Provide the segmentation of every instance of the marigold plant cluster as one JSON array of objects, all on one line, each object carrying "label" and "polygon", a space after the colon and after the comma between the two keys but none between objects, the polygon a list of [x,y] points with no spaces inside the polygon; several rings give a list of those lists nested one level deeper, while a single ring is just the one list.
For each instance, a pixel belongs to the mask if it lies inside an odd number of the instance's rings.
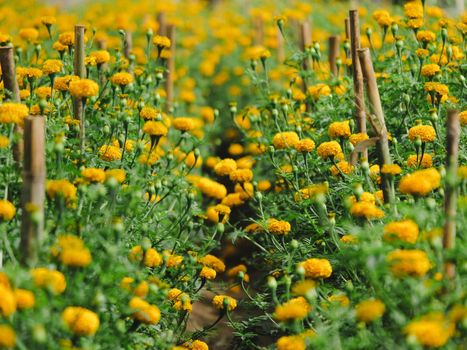
[{"label": "marigold plant cluster", "polygon": [[[0,55],[11,50],[15,70],[1,72],[0,98],[0,349],[46,349],[69,350],[130,349],[193,350],[224,349],[461,349],[467,336],[466,272],[467,178],[467,141],[466,64],[467,14],[415,0],[396,5],[363,1],[357,12],[360,20],[360,46],[369,50],[382,106],[385,128],[376,122],[368,91],[363,95],[364,128],[357,109],[353,71],[360,62],[352,61],[349,13],[350,3],[299,0],[246,2],[238,0],[88,1],[66,9],[31,0],[0,1]],[[24,201],[24,182],[29,180],[18,153],[24,126],[32,118],[45,118],[46,177],[43,181],[44,208]],[[34,242],[37,256],[25,261],[21,234],[26,215],[45,232]],[[447,123],[455,113],[460,145],[453,151]],[[381,162],[382,142],[387,137],[390,162]],[[13,76],[17,91],[7,90]],[[83,25],[84,37],[76,35]],[[448,164],[459,163],[456,171]]]}]

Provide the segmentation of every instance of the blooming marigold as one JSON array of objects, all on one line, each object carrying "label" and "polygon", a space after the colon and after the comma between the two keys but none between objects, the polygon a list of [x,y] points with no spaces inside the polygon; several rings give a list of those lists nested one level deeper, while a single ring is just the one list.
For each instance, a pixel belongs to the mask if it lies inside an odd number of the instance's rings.
[{"label": "blooming marigold", "polygon": [[253,178],[253,172],[249,169],[238,169],[231,172],[230,171],[229,177],[231,181],[238,183],[250,182]]},{"label": "blooming marigold", "polygon": [[423,157],[415,155],[416,154],[410,155],[407,159],[407,166],[410,167],[418,167],[420,163],[421,168],[428,168],[432,167],[433,163],[433,159],[431,155],[424,152]]},{"label": "blooming marigold", "polygon": [[368,202],[364,201],[353,203],[350,209],[350,213],[354,216],[358,217],[362,217],[368,219],[376,219],[384,217],[384,212],[380,209],[373,203]]},{"label": "blooming marigold", "polygon": [[424,90],[427,92],[435,93],[443,97],[448,95],[449,93],[449,88],[447,85],[437,82],[426,82],[424,86]]},{"label": "blooming marigold", "polygon": [[467,109],[466,111],[462,111],[459,116],[460,120],[461,127],[462,126],[466,126],[467,124]]},{"label": "blooming marigold", "polygon": [[100,158],[106,161],[111,161],[120,160],[122,157],[122,153],[119,147],[118,147],[111,145],[104,145],[99,148],[99,154]]},{"label": "blooming marigold", "polygon": [[277,349],[278,350],[306,350],[306,345],[305,340],[304,338],[299,336],[300,335],[294,335],[290,336],[283,336],[278,339],[276,343]]},{"label": "blooming marigold", "polygon": [[86,168],[81,171],[81,175],[87,180],[94,183],[102,183],[105,181],[106,177],[105,171],[103,169],[95,168]]},{"label": "blooming marigold", "polygon": [[173,120],[173,127],[178,130],[185,132],[195,129],[196,125],[196,123],[194,119],[189,117],[178,117]]},{"label": "blooming marigold", "polygon": [[100,65],[104,64],[110,61],[110,55],[108,51],[104,50],[97,50],[99,51],[94,51],[90,53],[90,57],[96,58],[95,59],[97,64]]},{"label": "blooming marigold", "polygon": [[130,84],[132,83],[134,79],[132,75],[130,73],[124,72],[117,72],[119,73],[115,73],[110,79],[110,80],[113,84],[121,86],[125,86]]},{"label": "blooming marigold", "polygon": [[343,160],[334,165],[330,168],[330,169],[333,176],[338,176],[342,171],[342,173],[347,175],[352,173],[354,167],[344,160]]},{"label": "blooming marigold", "polygon": [[432,77],[439,73],[440,71],[441,70],[439,65],[437,64],[425,64],[427,65],[423,65],[421,70],[421,74],[426,77]]},{"label": "blooming marigold", "polygon": [[87,309],[82,307],[70,306],[65,309],[62,314],[62,318],[67,325],[70,330],[75,334],[81,336],[90,336],[95,334],[99,328],[100,322],[99,318],[97,314]]},{"label": "blooming marigold", "polygon": [[308,138],[306,138],[299,141],[299,142],[295,144],[295,148],[298,152],[307,153],[312,151],[315,147],[315,142],[312,140]]},{"label": "blooming marigold", "polygon": [[46,190],[47,195],[51,198],[64,197],[67,201],[71,201],[76,199],[77,188],[71,183],[65,179],[60,180],[51,180],[47,181]]},{"label": "blooming marigold", "polygon": [[160,320],[161,314],[159,309],[157,306],[149,304],[149,303],[139,297],[133,297],[129,303],[130,308],[133,309],[133,317],[137,320],[142,323],[149,324],[157,324]]},{"label": "blooming marigold", "polygon": [[340,122],[335,122],[331,123],[328,129],[328,135],[333,138],[346,138],[350,137],[351,133],[350,128],[350,124],[348,120]]},{"label": "blooming marigold", "polygon": [[385,311],[385,306],[383,302],[377,299],[369,299],[371,300],[366,300],[359,303],[356,307],[356,316],[359,321],[367,323],[375,320],[381,318]]},{"label": "blooming marigold", "polygon": [[222,200],[227,194],[227,190],[225,186],[219,183],[208,178],[201,178],[200,180],[195,183],[195,186],[200,189],[201,192],[206,196]]},{"label": "blooming marigold", "polygon": [[167,135],[168,131],[167,127],[161,122],[155,121],[148,121],[144,124],[143,128],[143,132],[149,135],[153,136],[157,136],[159,137]]},{"label": "blooming marigold", "polygon": [[299,266],[303,267],[305,271],[305,277],[308,277],[316,279],[321,278],[329,278],[332,273],[332,267],[328,259],[323,259],[315,258],[311,258],[299,263]]},{"label": "blooming marigold", "polygon": [[31,27],[29,28],[24,28],[20,29],[19,34],[21,38],[29,42],[32,42],[38,39],[39,35],[39,33],[37,29]]},{"label": "blooming marigold", "polygon": [[432,126],[428,125],[416,125],[409,129],[409,133],[408,135],[410,140],[415,141],[413,140],[419,139],[423,142],[429,142],[433,141],[436,137],[436,132],[434,128]]},{"label": "blooming marigold", "polygon": [[0,201],[0,221],[10,221],[15,216],[16,212],[16,207],[9,201],[5,199],[1,200]]},{"label": "blooming marigold", "polygon": [[425,30],[422,30],[418,31],[416,36],[417,40],[422,42],[424,43],[428,43],[434,41],[436,38],[436,34],[431,31]]},{"label": "blooming marigold", "polygon": [[70,92],[73,97],[82,98],[92,97],[97,95],[99,91],[99,87],[97,83],[92,80],[88,79],[80,79],[78,80],[74,80],[70,81],[69,86],[69,90]]},{"label": "blooming marigold", "polygon": [[213,269],[217,272],[220,273],[225,271],[225,264],[218,258],[212,255],[208,254],[200,259],[199,262],[205,266],[206,266]]},{"label": "blooming marigold", "polygon": [[59,43],[65,46],[73,46],[74,44],[74,33],[70,31],[62,33],[61,33],[58,38]]},{"label": "blooming marigold", "polygon": [[277,306],[275,310],[274,317],[277,321],[284,322],[292,320],[301,320],[305,318],[311,310],[311,307],[304,297],[300,296],[292,299],[288,301],[283,304]]},{"label": "blooming marigold", "polygon": [[14,330],[8,325],[2,324],[0,324],[0,348],[5,348],[7,349],[14,348],[16,344],[16,334]]},{"label": "blooming marigold", "polygon": [[409,220],[395,221],[387,224],[384,228],[384,240],[393,240],[394,238],[410,243],[416,243],[419,233],[419,229],[417,224],[413,220],[407,219]]},{"label": "blooming marigold", "polygon": [[60,77],[56,77],[54,80],[54,89],[61,91],[68,91],[69,89],[69,85],[71,81],[75,81],[81,79],[77,76],[73,75],[65,75],[67,76]]},{"label": "blooming marigold", "polygon": [[330,141],[328,142],[324,142],[319,145],[317,149],[318,154],[322,159],[333,158],[342,153],[342,151],[341,147],[338,142],[334,141]]},{"label": "blooming marigold", "polygon": [[400,174],[402,171],[401,167],[399,165],[395,164],[384,164],[380,170],[381,174],[394,175],[392,176]]},{"label": "blooming marigold", "polygon": [[1,294],[0,303],[0,314],[4,317],[8,317],[15,312],[17,308],[17,304],[15,296],[12,290],[2,285],[0,285],[0,296]]},{"label": "blooming marigold", "polygon": [[171,42],[169,38],[165,36],[164,36],[157,35],[153,37],[153,44],[159,48],[168,48],[171,46]]},{"label": "blooming marigold", "polygon": [[214,167],[214,171],[217,175],[222,176],[226,176],[230,174],[233,171],[237,170],[237,164],[235,160],[230,158],[226,158],[218,162]]},{"label": "blooming marigold", "polygon": [[274,234],[280,234],[287,235],[291,230],[291,226],[289,222],[276,219],[273,218],[269,219],[267,223],[267,227],[268,231]]},{"label": "blooming marigold", "polygon": [[8,137],[1,135],[0,136],[0,149],[2,149],[8,147],[10,142]]},{"label": "blooming marigold", "polygon": [[28,107],[24,105],[19,103],[14,103],[8,102],[0,105],[0,123],[11,123],[22,124],[23,120],[29,113]]},{"label": "blooming marigold", "polygon": [[432,168],[424,169],[407,175],[402,178],[399,184],[399,189],[402,193],[409,194],[416,196],[424,196],[433,190],[439,187],[441,178],[439,173],[436,169]]},{"label": "blooming marigold", "polygon": [[45,268],[34,268],[31,272],[35,285],[42,288],[48,288],[55,293],[60,294],[66,289],[66,282],[65,277],[62,273],[58,271]]},{"label": "blooming marigold", "polygon": [[329,96],[331,93],[331,89],[328,85],[321,83],[317,84],[309,87],[308,90],[309,95],[315,100],[317,100],[321,97],[324,96]]},{"label": "blooming marigold", "polygon": [[212,280],[216,278],[216,270],[206,266],[203,266],[203,267],[200,272],[199,276],[207,280]]},{"label": "blooming marigold", "polygon": [[359,143],[365,140],[368,140],[369,138],[368,134],[364,133],[359,133],[355,134],[351,134],[349,138],[350,143],[354,146],[355,146]]},{"label": "blooming marigold", "polygon": [[49,75],[55,74],[61,71],[63,67],[63,63],[61,60],[55,59],[49,59],[44,62],[42,66],[42,70],[44,74]]},{"label": "blooming marigold", "polygon": [[156,249],[152,248],[148,248],[144,254],[144,257],[143,264],[148,267],[154,267],[162,265],[163,259],[162,257]]},{"label": "blooming marigold", "polygon": [[65,265],[75,267],[83,267],[87,266],[91,263],[92,259],[91,252],[85,247],[76,249],[72,248],[65,249],[61,252],[60,257],[61,262]]},{"label": "blooming marigold", "polygon": [[219,310],[225,310],[226,305],[228,311],[233,311],[237,306],[237,300],[229,296],[223,295],[216,295],[212,300],[212,302],[213,306]]},{"label": "blooming marigold", "polygon": [[111,178],[112,178],[118,181],[116,182],[122,183],[125,181],[126,177],[126,175],[125,170],[121,169],[107,169],[109,170],[105,170],[105,179],[108,180]]},{"label": "blooming marigold", "polygon": [[294,147],[300,140],[298,134],[292,131],[288,131],[290,132],[281,132],[276,134],[273,138],[273,144],[275,148],[280,149],[284,149]]},{"label": "blooming marigold", "polygon": [[411,321],[408,325],[404,327],[404,333],[410,336],[414,336],[421,345],[429,347],[441,347],[445,345],[450,338],[454,335],[455,329],[455,324],[446,319],[442,314],[435,313],[426,315],[417,320]]},{"label": "blooming marigold", "polygon": [[399,249],[391,252],[387,255],[387,259],[391,266],[391,270],[395,275],[399,277],[410,276],[424,276],[431,268],[431,264],[425,252],[421,250],[403,250]]}]

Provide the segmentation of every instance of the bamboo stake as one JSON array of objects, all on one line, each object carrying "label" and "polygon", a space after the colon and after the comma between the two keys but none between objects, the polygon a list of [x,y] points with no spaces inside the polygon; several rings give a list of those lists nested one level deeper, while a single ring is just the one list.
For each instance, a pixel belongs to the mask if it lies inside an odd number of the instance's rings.
[{"label": "bamboo stake", "polygon": [[175,26],[171,24],[167,26],[167,34],[171,42],[170,51],[170,56],[167,62],[167,67],[168,71],[167,71],[165,83],[166,97],[166,111],[169,112],[173,109],[174,87],[175,56],[176,36],[176,30]]},{"label": "bamboo stake", "polygon": [[124,45],[123,49],[124,55],[127,59],[129,59],[133,45],[132,37],[132,33],[130,30],[126,30],[125,32],[124,41]]},{"label": "bamboo stake", "polygon": [[[448,111],[447,126],[447,147],[446,168],[447,172],[446,176],[445,193],[445,200],[444,207],[446,220],[445,218],[443,241],[443,246],[445,250],[453,249],[455,245],[456,231],[456,218],[457,196],[456,187],[459,150],[460,128],[459,112],[455,110]],[[445,262],[445,273],[447,278],[453,278],[455,275],[455,264],[451,262]]]},{"label": "bamboo stake", "polygon": [[279,63],[282,64],[285,60],[285,56],[284,39],[282,34],[278,27],[277,29],[277,43],[278,41],[277,50],[277,58]]},{"label": "bamboo stake", "polygon": [[[74,38],[74,74],[81,78],[85,78],[86,71],[84,62],[85,54],[85,45],[84,41],[85,25],[75,25]],[[84,154],[85,146],[85,129],[84,108],[84,104],[82,99],[78,98],[73,98],[73,104],[74,118],[80,121],[80,146],[81,154]]]},{"label": "bamboo stake", "polygon": [[[14,55],[13,45],[11,45],[0,47],[0,64],[2,72],[2,77],[4,85],[4,89],[8,91],[10,100],[16,102],[20,102],[19,88],[16,77]],[[14,132],[16,136],[13,146],[13,158],[19,166],[23,158],[23,144],[22,140],[23,136],[23,130],[20,126],[16,124],[14,128]]]},{"label": "bamboo stake", "polygon": [[159,24],[158,35],[163,36],[167,36],[167,20],[165,12],[159,12],[157,15],[157,19],[156,19]]},{"label": "bamboo stake", "polygon": [[253,39],[254,45],[263,45],[264,41],[264,23],[262,18],[257,16],[253,18],[253,28],[254,32],[253,35]]},{"label": "bamboo stake", "polygon": [[25,119],[24,126],[24,150],[25,150],[23,167],[22,204],[21,240],[20,245],[22,254],[21,259],[23,264],[31,265],[37,261],[38,251],[39,244],[43,237],[43,216],[45,193],[45,180],[46,176],[45,155],[45,120],[44,116],[30,116]]},{"label": "bamboo stake", "polygon": [[338,72],[337,64],[336,64],[338,56],[339,56],[339,46],[340,40],[338,36],[330,36],[328,41],[329,47],[328,46],[329,53],[328,57],[330,70],[334,76],[337,76]]},{"label": "bamboo stake", "polygon": [[347,17],[344,19],[345,31],[345,38],[346,40],[350,40],[350,21],[349,17]]},{"label": "bamboo stake", "polygon": [[[376,79],[369,49],[365,48],[366,49],[357,49],[363,76],[366,83],[366,89],[371,113],[370,117],[372,121],[372,125],[375,132],[379,139],[377,145],[378,154],[380,169],[385,164],[392,164],[392,161],[389,149],[388,135]],[[395,198],[394,194],[394,190],[390,176],[386,174],[381,174],[382,181],[381,181],[384,198],[384,203],[393,203]]]},{"label": "bamboo stake", "polygon": [[[355,117],[358,130],[361,133],[367,133],[364,97],[363,78],[357,52],[360,47],[360,31],[358,10],[349,10],[349,20],[351,44],[351,53],[352,65],[353,81],[356,111],[355,112]],[[366,150],[362,153],[364,158],[368,158],[368,153]]]},{"label": "bamboo stake", "polygon": [[[303,21],[305,22],[300,23],[300,49],[304,52],[306,51],[309,46],[311,46],[312,42],[310,26],[310,23],[307,21]],[[304,59],[303,64],[303,71],[307,71],[312,69],[312,63],[309,57],[308,57]],[[307,85],[304,77],[303,81],[302,88],[305,93],[306,93],[307,89]]]}]

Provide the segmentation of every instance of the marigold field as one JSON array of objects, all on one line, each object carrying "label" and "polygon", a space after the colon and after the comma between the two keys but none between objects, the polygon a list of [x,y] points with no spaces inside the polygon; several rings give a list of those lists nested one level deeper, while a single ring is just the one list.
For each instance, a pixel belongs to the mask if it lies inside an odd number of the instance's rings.
[{"label": "marigold field", "polygon": [[467,16],[461,1],[430,1],[358,2],[309,0],[150,0],[80,1],[67,6],[36,0],[0,0],[0,349],[35,350],[143,350],[271,349],[284,350],[327,349],[465,349],[467,342],[467,151]]}]

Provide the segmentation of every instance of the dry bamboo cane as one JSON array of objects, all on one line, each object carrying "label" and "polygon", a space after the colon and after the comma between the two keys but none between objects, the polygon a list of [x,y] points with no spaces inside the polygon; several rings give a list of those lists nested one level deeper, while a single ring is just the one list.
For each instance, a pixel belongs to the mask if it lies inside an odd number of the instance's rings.
[{"label": "dry bamboo cane", "polygon": [[132,37],[132,33],[130,30],[126,30],[125,32],[123,50],[124,56],[128,59],[129,59],[133,45]]},{"label": "dry bamboo cane", "polygon": [[24,161],[23,165],[22,206],[21,241],[20,244],[22,254],[21,259],[22,263],[29,265],[34,264],[37,260],[39,243],[43,237],[43,216],[45,192],[45,180],[46,176],[45,155],[45,120],[44,116],[30,116],[25,119],[24,127]]},{"label": "dry bamboo cane", "polygon": [[[4,89],[8,91],[10,100],[16,102],[20,102],[19,87],[16,78],[14,55],[14,50],[12,45],[0,47],[0,64],[2,73],[2,77],[4,85]],[[14,128],[14,132],[17,137],[13,145],[13,158],[19,166],[23,158],[23,144],[22,140],[23,134],[23,130],[20,126],[16,124]]]},{"label": "dry bamboo cane", "polygon": [[260,17],[254,17],[253,20],[253,28],[254,32],[253,35],[253,39],[254,45],[263,45],[264,41],[264,23],[262,18]]},{"label": "dry bamboo cane", "polygon": [[[371,114],[375,116],[376,120],[372,123],[374,130],[378,137],[377,147],[380,170],[384,164],[392,164],[392,161],[389,148],[388,136],[379,92],[371,58],[369,48],[364,49],[358,49],[359,60],[366,86],[367,96],[369,103]],[[394,190],[390,176],[386,174],[381,174],[382,181],[381,181],[384,198],[384,203],[394,203]]]},{"label": "dry bamboo cane", "polygon": [[[360,133],[367,133],[365,108],[364,101],[364,94],[363,79],[357,51],[360,47],[360,31],[358,10],[349,10],[349,18],[351,46],[352,71],[353,75],[353,81],[356,112],[355,110],[355,115],[357,127]],[[365,149],[363,156],[366,160],[368,157],[368,153]]]},{"label": "dry bamboo cane", "polygon": [[[309,46],[311,46],[312,42],[311,36],[310,23],[307,21],[303,21],[305,22],[300,23],[300,49],[304,52],[306,51]],[[312,64],[311,59],[307,57],[303,62],[303,71],[307,71],[312,69]],[[302,87],[304,92],[306,93],[307,89],[307,85],[305,79],[303,79],[303,82]]]},{"label": "dry bamboo cane", "polygon": [[[456,229],[456,203],[457,205],[456,181],[458,161],[460,130],[459,112],[455,110],[448,111],[447,126],[447,148],[446,167],[447,171],[446,178],[444,211],[445,209],[445,220],[443,240],[443,246],[445,250],[453,249],[455,245]],[[455,275],[455,265],[451,262],[445,262],[445,273],[447,278],[453,278]]]},{"label": "dry bamboo cane", "polygon": [[156,19],[159,25],[158,31],[158,35],[162,36],[166,36],[167,34],[167,21],[165,12],[159,12]]},{"label": "dry bamboo cane", "polygon": [[[85,26],[83,25],[75,25],[74,35],[74,74],[81,78],[85,78],[86,71],[84,62],[85,54],[85,44],[84,40]],[[80,139],[80,148],[81,154],[84,154],[85,146],[85,130],[84,107],[84,103],[83,99],[79,98],[73,98],[73,104],[74,118],[80,121],[80,131],[79,135]]]},{"label": "dry bamboo cane", "polygon": [[169,38],[171,43],[170,50],[170,56],[167,61],[167,71],[165,83],[166,97],[166,103],[165,107],[167,112],[171,112],[173,107],[174,91],[174,82],[175,60],[176,33],[176,27],[172,24],[167,26],[167,35]]},{"label": "dry bamboo cane", "polygon": [[346,40],[350,40],[350,20],[347,16],[344,20],[345,30],[345,38]]},{"label": "dry bamboo cane", "polygon": [[337,76],[338,72],[338,68],[336,63],[339,55],[339,48],[340,40],[338,36],[330,36],[328,42],[328,46],[329,53],[328,57],[329,61],[329,65],[331,73],[335,76]]}]

